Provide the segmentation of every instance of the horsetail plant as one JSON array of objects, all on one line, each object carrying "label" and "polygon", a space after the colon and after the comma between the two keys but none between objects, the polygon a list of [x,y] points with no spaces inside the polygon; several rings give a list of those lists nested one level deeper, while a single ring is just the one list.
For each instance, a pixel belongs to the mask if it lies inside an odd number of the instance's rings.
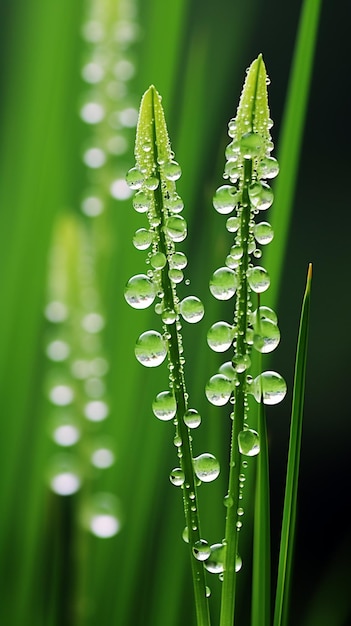
[{"label": "horsetail plant", "polygon": [[[267,182],[279,173],[278,161],[270,155],[273,149],[267,92],[268,77],[261,54],[248,69],[236,116],[228,122],[230,142],[226,149],[225,182],[214,194],[213,205],[218,213],[227,216],[226,227],[234,239],[224,265],[215,271],[210,281],[210,292],[219,301],[229,300],[235,295],[233,320],[215,322],[208,331],[207,343],[218,354],[232,349],[232,353],[206,385],[205,391],[208,401],[218,407],[231,403],[232,432],[231,437],[228,487],[224,501],[226,508],[225,536],[221,542],[210,545],[202,539],[197,500],[197,485],[214,480],[219,475],[219,463],[212,454],[204,453],[193,459],[191,430],[200,424],[201,419],[197,411],[189,407],[185,382],[181,319],[192,323],[202,320],[205,308],[197,297],[189,296],[180,301],[177,295],[177,284],[183,281],[183,270],[187,263],[186,256],[175,247],[187,237],[187,223],[181,215],[183,203],[176,190],[176,182],[182,173],[170,145],[160,96],[152,85],[141,100],[135,148],[136,165],[127,173],[127,183],[136,193],[132,202],[136,211],[147,214],[150,227],[137,229],[133,239],[136,249],[150,250],[147,260],[150,268],[145,274],[137,274],[128,281],[125,291],[126,302],[136,309],[148,308],[159,298],[154,310],[162,317],[163,331],[149,330],[141,334],[135,346],[136,359],[146,367],[156,367],[168,358],[169,389],[158,394],[152,405],[155,416],[164,421],[173,420],[176,429],[175,440],[180,464],[171,472],[170,481],[182,488],[186,527],[185,538],[189,544],[198,626],[209,626],[208,590],[204,574],[219,574],[222,581],[220,626],[233,626],[235,612],[236,576],[242,565],[238,545],[243,513],[243,490],[248,459],[262,452],[257,473],[254,548],[252,626],[268,626],[270,622],[270,566],[268,457],[264,405],[276,405],[284,399],[287,388],[284,379],[274,370],[261,371],[262,356],[271,352],[279,345],[280,335],[275,310],[261,304],[261,295],[269,288],[270,280],[266,269],[258,263],[262,255],[261,247],[273,240],[272,225],[259,217],[273,204],[273,193]],[[301,326],[304,330],[297,354],[289,466],[281,552],[275,624],[280,625],[281,606],[288,606],[289,584],[294,523],[289,527],[288,518],[295,519],[296,497],[306,356],[308,315],[303,314]],[[311,278],[309,270],[307,294]]]}]

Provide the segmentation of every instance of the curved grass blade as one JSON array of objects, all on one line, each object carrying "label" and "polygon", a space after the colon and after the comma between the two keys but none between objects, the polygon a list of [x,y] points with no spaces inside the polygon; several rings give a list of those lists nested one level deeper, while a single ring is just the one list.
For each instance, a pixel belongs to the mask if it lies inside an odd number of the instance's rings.
[{"label": "curved grass blade", "polygon": [[312,265],[310,264],[308,270],[306,288],[302,306],[295,366],[295,371],[293,391],[292,411],[285,494],[278,571],[274,618],[273,626],[286,626],[288,616],[290,589],[294,544],[298,482],[302,427],[307,354],[310,304],[310,294],[312,275]]}]

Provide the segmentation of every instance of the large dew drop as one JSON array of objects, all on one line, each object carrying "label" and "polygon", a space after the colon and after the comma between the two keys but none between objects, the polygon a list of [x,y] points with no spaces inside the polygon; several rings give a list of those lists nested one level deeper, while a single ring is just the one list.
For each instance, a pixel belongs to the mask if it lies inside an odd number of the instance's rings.
[{"label": "large dew drop", "polygon": [[266,210],[272,205],[274,197],[272,189],[268,185],[264,183],[253,183],[249,188],[249,194],[250,200],[254,208],[261,210]]},{"label": "large dew drop", "polygon": [[175,486],[181,486],[184,484],[185,478],[183,470],[180,468],[174,468],[171,472],[169,478],[170,478],[170,482]]},{"label": "large dew drop", "polygon": [[210,547],[211,552],[209,557],[204,564],[207,571],[216,574],[220,574],[224,572],[225,566],[226,545],[222,543],[218,543],[216,544],[212,544]]},{"label": "large dew drop", "polygon": [[209,346],[213,351],[218,352],[223,352],[227,350],[231,345],[233,340],[234,334],[234,330],[232,326],[226,322],[221,321],[212,325],[207,334],[207,342]]},{"label": "large dew drop", "polygon": [[169,180],[174,181],[178,180],[181,176],[181,169],[179,165],[176,161],[170,161],[164,165],[163,170],[165,177]]},{"label": "large dew drop", "polygon": [[218,476],[220,472],[220,466],[218,461],[214,455],[208,453],[204,453],[193,459],[194,470],[197,478],[203,482],[211,482],[215,480]]},{"label": "large dew drop", "polygon": [[274,234],[272,227],[268,222],[260,222],[255,225],[254,230],[254,235],[257,242],[262,245],[267,245],[273,240]]},{"label": "large dew drop", "polygon": [[134,308],[139,309],[144,309],[150,306],[154,301],[156,294],[156,288],[152,281],[144,274],[139,274],[132,277],[127,283],[124,294],[127,303]]},{"label": "large dew drop", "polygon": [[225,405],[228,401],[230,397],[232,390],[232,384],[230,380],[225,376],[221,374],[217,374],[212,376],[208,382],[205,389],[206,396],[210,403],[216,406],[221,406]]},{"label": "large dew drop", "polygon": [[264,145],[264,140],[262,136],[258,133],[254,132],[247,132],[241,137],[240,144],[240,149],[241,153],[244,158],[254,158],[260,155],[263,149]]},{"label": "large dew drop", "polygon": [[287,389],[286,384],[281,375],[273,371],[265,371],[254,379],[252,388],[256,401],[260,402],[262,396],[263,403],[267,405],[274,405],[280,403],[285,397]]},{"label": "large dew drop", "polygon": [[142,333],[137,341],[135,348],[135,356],[140,363],[146,367],[156,367],[162,363],[165,359],[167,354],[167,349],[166,344],[161,335],[162,334],[152,330]]},{"label": "large dew drop", "polygon": [[260,450],[260,446],[259,437],[258,433],[254,430],[250,429],[245,429],[240,432],[238,436],[238,445],[240,453],[246,456],[254,456],[258,454]]},{"label": "large dew drop", "polygon": [[135,247],[139,250],[146,250],[151,244],[153,240],[153,233],[150,231],[144,228],[139,228],[135,233],[133,237],[133,243]]},{"label": "large dew drop", "polygon": [[173,394],[169,391],[163,391],[158,394],[153,402],[152,407],[153,412],[155,416],[159,419],[163,421],[169,421],[175,417],[177,408],[175,399]]},{"label": "large dew drop", "polygon": [[173,216],[168,218],[165,225],[165,229],[166,233],[171,240],[175,242],[182,242],[186,238],[187,234],[187,226],[186,222],[184,218],[178,215]]},{"label": "large dew drop", "polygon": [[126,181],[129,187],[134,190],[139,189],[140,189],[143,183],[144,179],[143,175],[137,168],[133,167],[127,173],[126,177]]},{"label": "large dew drop", "polygon": [[275,158],[271,157],[266,157],[261,160],[259,164],[258,173],[260,178],[270,179],[274,178],[278,175],[279,171],[279,163]]},{"label": "large dew drop", "polygon": [[193,429],[197,428],[200,425],[201,421],[201,417],[197,410],[193,409],[188,409],[185,413],[183,418],[184,422],[188,428]]},{"label": "large dew drop", "polygon": [[269,320],[262,320],[255,326],[253,342],[254,348],[258,351],[262,353],[267,353],[271,352],[278,346],[280,339],[280,332],[278,326],[273,322]]},{"label": "large dew drop", "polygon": [[181,301],[180,306],[180,312],[185,321],[189,323],[197,323],[203,318],[204,314],[204,307],[200,299],[194,296],[188,296]]},{"label": "large dew drop", "polygon": [[247,276],[249,284],[252,290],[257,293],[262,293],[268,289],[270,284],[270,279],[268,273],[264,268],[259,266],[251,267],[247,272]]},{"label": "large dew drop", "polygon": [[232,212],[238,202],[236,198],[237,194],[237,189],[229,185],[224,185],[218,188],[213,199],[213,205],[217,212],[221,214],[227,214]]},{"label": "large dew drop", "polygon": [[192,549],[193,554],[196,559],[200,561],[205,561],[209,557],[211,553],[211,549],[207,541],[200,539],[194,543],[194,545]]},{"label": "large dew drop", "polygon": [[221,300],[227,300],[231,298],[235,293],[237,286],[237,276],[235,272],[231,269],[227,267],[222,267],[215,271],[210,282],[210,290],[212,294],[216,299]]}]

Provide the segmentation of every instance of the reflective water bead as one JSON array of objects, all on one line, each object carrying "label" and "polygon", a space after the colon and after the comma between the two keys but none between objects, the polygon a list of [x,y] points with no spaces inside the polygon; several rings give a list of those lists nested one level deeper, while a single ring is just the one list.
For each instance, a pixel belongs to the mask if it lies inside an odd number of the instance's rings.
[{"label": "reflective water bead", "polygon": [[140,189],[144,181],[144,177],[142,173],[135,167],[133,167],[127,172],[126,177],[126,181],[128,185],[131,189]]},{"label": "reflective water bead", "polygon": [[156,288],[152,281],[144,274],[139,274],[132,277],[127,283],[124,294],[127,303],[134,308],[139,309],[144,309],[150,306],[154,301],[156,294]]},{"label": "reflective water bead", "polygon": [[225,261],[226,266],[229,268],[234,270],[238,268],[240,264],[239,260],[237,259],[233,256],[229,254],[226,258]]},{"label": "reflective water bead", "polygon": [[254,337],[253,344],[256,350],[262,353],[267,353],[271,352],[278,346],[280,339],[280,332],[278,326],[273,322],[269,320],[262,320],[256,325],[254,331]]},{"label": "reflective water bead", "polygon": [[226,222],[226,227],[229,232],[236,232],[238,229],[240,225],[240,221],[239,217],[235,216],[231,216],[233,217],[229,217]]},{"label": "reflective water bead", "polygon": [[227,508],[229,508],[233,506],[234,502],[233,498],[229,495],[228,494],[224,497],[223,502],[224,506]]},{"label": "reflective water bead", "polygon": [[183,418],[184,422],[188,428],[193,429],[197,428],[200,425],[201,421],[201,417],[197,410],[193,409],[188,409],[185,413]]},{"label": "reflective water bead", "polygon": [[181,486],[184,484],[185,478],[183,470],[180,468],[174,468],[171,472],[169,477],[172,484],[176,486]]},{"label": "reflective water bead", "polygon": [[182,534],[182,538],[185,543],[189,543],[189,531],[187,526],[186,526],[183,531]]},{"label": "reflective water bead", "polygon": [[[256,209],[261,210],[267,210],[272,204],[274,199],[274,195],[272,190],[267,184],[263,183],[255,183],[249,187],[249,196],[252,204]],[[259,186],[260,190],[258,191]]]},{"label": "reflective water bead", "polygon": [[151,176],[145,180],[145,186],[148,190],[152,191],[156,190],[159,185],[159,179],[155,176]]},{"label": "reflective water bead", "polygon": [[229,185],[223,185],[217,189],[215,194],[213,198],[213,205],[217,212],[221,214],[227,214],[232,212],[237,203],[236,198],[237,192],[236,188]]},{"label": "reflective water bead", "polygon": [[243,254],[243,248],[241,245],[237,244],[236,244],[232,246],[230,251],[230,255],[234,257],[234,259],[239,260],[242,258]]},{"label": "reflective water bead", "polygon": [[227,146],[225,150],[225,156],[227,160],[234,159],[232,158],[237,158],[240,152],[240,146],[239,142],[235,141],[231,141]]},{"label": "reflective water bead", "polygon": [[206,584],[205,590],[205,594],[206,598],[209,598],[211,595],[211,591],[210,586],[209,588]]},{"label": "reflective water bead", "polygon": [[252,390],[256,400],[259,403],[262,395],[262,400],[265,405],[274,405],[280,403],[285,397],[287,389],[285,381],[281,375],[273,371],[265,371],[255,378],[252,385]]},{"label": "reflective water bead", "polygon": [[187,225],[185,219],[180,216],[177,215],[170,217],[166,220],[165,227],[165,231],[168,236],[172,241],[177,242],[181,242],[186,238],[187,234]]},{"label": "reflective water bead", "polygon": [[219,369],[219,373],[223,375],[231,381],[235,379],[236,377],[236,371],[233,365],[232,361],[228,361],[221,365]]},{"label": "reflective water bead", "polygon": [[183,210],[184,206],[183,200],[181,198],[177,193],[174,193],[170,198],[166,200],[165,204],[169,211],[173,213],[179,213]]},{"label": "reflective water bead", "polygon": [[264,139],[259,133],[255,132],[248,132],[241,136],[240,145],[240,149],[241,153],[244,158],[254,158],[260,155],[264,146]]},{"label": "reflective water bead", "polygon": [[250,429],[246,429],[239,432],[238,437],[238,445],[240,453],[246,456],[256,456],[260,451],[260,444],[259,437],[258,433],[254,430]]},{"label": "reflective water bead", "polygon": [[209,557],[204,564],[207,571],[211,573],[218,574],[224,572],[225,565],[226,545],[222,543],[218,543],[216,544],[212,544],[210,547],[211,552]]},{"label": "reflective water bead", "polygon": [[247,276],[248,282],[252,290],[257,293],[262,293],[268,289],[270,284],[270,279],[267,271],[263,267],[259,266],[254,266],[256,267],[249,268],[247,272]]},{"label": "reflective water bead", "polygon": [[166,344],[161,335],[156,331],[150,330],[152,331],[147,331],[141,334],[137,341],[135,348],[135,356],[140,363],[146,367],[155,367],[161,364],[165,360],[167,353],[167,349]]},{"label": "reflective water bead", "polygon": [[238,373],[242,373],[247,370],[250,366],[251,364],[251,360],[248,354],[242,355],[237,354],[233,359],[233,362],[235,370]]},{"label": "reflective water bead", "polygon": [[187,265],[187,258],[185,254],[181,252],[176,252],[171,256],[170,260],[170,264],[171,268],[180,269],[184,269]]},{"label": "reflective water bead", "polygon": [[265,306],[260,306],[257,310],[253,311],[251,315],[252,321],[253,324],[257,324],[257,317],[259,313],[260,320],[269,320],[274,323],[277,324],[277,316],[274,310],[269,307]]},{"label": "reflective water bead", "polygon": [[165,255],[161,252],[157,252],[150,257],[150,264],[151,264],[153,268],[158,270],[163,268],[166,264],[167,260]]},{"label": "reflective water bead", "polygon": [[185,321],[189,323],[197,323],[203,318],[204,314],[204,307],[200,299],[194,296],[188,296],[181,301],[179,306],[181,314]]},{"label": "reflective water bead", "polygon": [[207,560],[211,553],[211,550],[209,545],[207,541],[201,539],[195,542],[192,551],[195,558],[200,561],[203,561]]},{"label": "reflective water bead", "polygon": [[161,318],[162,316],[162,321],[167,325],[172,324],[176,321],[177,317],[177,316],[176,312],[172,309],[168,308],[166,308],[162,311]]},{"label": "reflective water bead", "polygon": [[[224,173],[224,178],[229,178],[232,183],[236,183],[239,179],[243,168],[239,167],[237,159],[230,159],[230,160],[226,162]],[[237,198],[237,203],[238,201],[238,196]]]},{"label": "reflective water bead", "polygon": [[163,421],[168,421],[174,418],[176,414],[177,407],[175,398],[172,392],[168,391],[163,391],[158,394],[152,404],[152,409],[155,416],[159,419]]},{"label": "reflective water bead", "polygon": [[140,213],[144,213],[148,211],[150,207],[151,203],[151,199],[146,193],[142,191],[138,191],[133,198],[133,206],[136,211]]},{"label": "reflective water bead", "polygon": [[174,181],[178,180],[181,176],[181,169],[179,164],[175,161],[170,161],[164,165],[163,171],[165,176],[168,180]]},{"label": "reflective water bead", "polygon": [[254,230],[254,235],[257,242],[262,245],[267,245],[273,240],[274,234],[272,227],[268,222],[260,222],[255,225]]},{"label": "reflective water bead", "polygon": [[133,237],[133,243],[135,247],[139,250],[145,250],[150,247],[151,244],[153,240],[153,233],[150,231],[144,228],[139,228],[135,233]]},{"label": "reflective water bead", "polygon": [[170,280],[175,283],[178,284],[183,281],[184,275],[182,271],[182,270],[171,268],[168,273]]},{"label": "reflective water bead", "polygon": [[279,163],[275,158],[271,157],[265,157],[260,161],[258,169],[258,173],[260,178],[270,179],[274,178],[278,175],[279,171]]},{"label": "reflective water bead", "polygon": [[216,299],[221,300],[227,300],[231,298],[235,293],[237,286],[237,276],[234,271],[227,267],[222,267],[215,271],[211,279],[209,288],[212,294]]},{"label": "reflective water bead", "polygon": [[220,321],[212,325],[207,334],[207,342],[209,346],[213,351],[218,352],[223,352],[227,350],[231,346],[234,336],[234,331],[233,326],[224,321]]},{"label": "reflective water bead", "polygon": [[220,472],[220,466],[218,461],[215,456],[209,453],[204,453],[194,458],[193,461],[194,470],[197,477],[203,482],[211,482],[215,480],[218,476]]},{"label": "reflective water bead", "polygon": [[210,403],[216,406],[221,406],[225,405],[228,401],[230,397],[232,390],[232,383],[227,377],[222,374],[217,374],[212,376],[208,382],[205,389],[206,396]]},{"label": "reflective water bead", "polygon": [[228,134],[230,137],[234,137],[236,133],[237,126],[235,118],[233,118],[229,121],[228,126]]}]

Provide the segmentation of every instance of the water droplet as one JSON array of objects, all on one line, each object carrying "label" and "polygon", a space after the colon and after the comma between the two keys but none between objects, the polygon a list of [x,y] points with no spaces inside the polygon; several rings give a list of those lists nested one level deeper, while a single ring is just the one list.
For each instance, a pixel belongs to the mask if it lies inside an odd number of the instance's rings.
[{"label": "water droplet", "polygon": [[187,265],[187,258],[185,254],[181,252],[176,252],[171,256],[170,263],[171,268],[180,269],[184,269]]},{"label": "water droplet", "polygon": [[178,284],[183,281],[184,275],[182,271],[183,270],[181,270],[173,268],[169,270],[168,274],[171,281],[177,284]]},{"label": "water droplet", "polygon": [[180,301],[180,312],[185,321],[189,323],[197,323],[203,318],[204,314],[204,307],[200,299],[194,296],[189,296]]},{"label": "water droplet", "polygon": [[135,233],[133,237],[133,243],[135,247],[139,250],[145,250],[150,247],[151,244],[153,240],[153,233],[150,231],[144,228],[139,228]]},{"label": "water droplet", "polygon": [[268,185],[264,183],[259,183],[257,182],[252,184],[249,188],[249,194],[250,200],[254,208],[261,210],[267,210],[272,204],[274,199],[274,195],[272,189]]},{"label": "water droplet", "polygon": [[264,140],[262,136],[258,133],[254,132],[247,132],[241,137],[240,144],[240,149],[241,153],[244,158],[254,158],[260,155],[264,146]]},{"label": "water droplet", "polygon": [[267,270],[260,266],[256,266],[251,268],[247,271],[247,276],[249,284],[252,290],[257,293],[262,293],[268,289],[270,284],[270,279]]},{"label": "water droplet", "polygon": [[234,271],[227,267],[222,267],[215,271],[210,282],[210,290],[212,294],[216,299],[221,300],[227,300],[231,298],[235,293],[237,286],[237,276]]},{"label": "water droplet", "polygon": [[207,399],[215,406],[221,406],[225,405],[228,401],[230,397],[232,390],[232,384],[230,380],[221,374],[217,374],[212,376],[206,386],[205,391]]},{"label": "water droplet", "polygon": [[228,218],[226,223],[226,227],[229,232],[236,232],[239,228],[240,224],[240,220],[237,216],[233,216]]},{"label": "water droplet", "polygon": [[209,453],[204,453],[193,459],[194,470],[197,477],[203,482],[211,482],[215,480],[218,476],[220,472],[220,466],[218,461],[215,456]]},{"label": "water droplet", "polygon": [[183,418],[185,423],[188,428],[193,429],[197,428],[201,423],[201,417],[197,410],[193,409],[188,409],[185,413]]},{"label": "water droplet", "polygon": [[161,252],[157,252],[150,257],[150,263],[154,269],[159,270],[163,268],[166,264],[167,260],[165,255]]},{"label": "water droplet", "polygon": [[100,492],[93,495],[90,500],[85,506],[85,510],[83,512],[83,520],[84,524],[94,536],[101,538],[109,538],[115,536],[119,531],[122,525],[119,501],[112,494]]},{"label": "water droplet", "polygon": [[211,553],[211,550],[209,545],[207,541],[200,539],[194,543],[194,545],[192,549],[193,554],[196,559],[200,561],[204,561],[207,560]]},{"label": "water droplet", "polygon": [[139,309],[144,309],[150,306],[153,302],[156,296],[156,290],[155,286],[147,276],[143,274],[139,274],[132,277],[127,283],[124,294],[127,303],[134,308]]},{"label": "water droplet", "polygon": [[226,508],[229,508],[233,506],[234,502],[233,498],[227,494],[224,498],[223,503]]},{"label": "water droplet", "polygon": [[252,391],[257,402],[260,402],[261,394],[263,403],[269,405],[274,405],[280,403],[285,397],[287,389],[286,384],[281,375],[273,371],[265,371],[254,379],[252,386]]},{"label": "water droplet", "polygon": [[207,571],[211,573],[218,574],[224,572],[225,566],[226,545],[222,543],[218,543],[216,544],[212,544],[210,547],[211,552],[209,557],[204,564]]},{"label": "water droplet", "polygon": [[238,437],[238,445],[240,453],[246,456],[256,456],[260,451],[260,444],[259,437],[258,433],[254,430],[250,429],[246,429],[239,432]]},{"label": "water droplet", "polygon": [[231,160],[237,158],[238,158],[240,150],[240,146],[239,142],[235,141],[231,141],[227,146],[225,150],[225,156],[227,160]]},{"label": "water droplet", "polygon": [[260,323],[256,325],[255,329],[254,336],[253,344],[256,350],[262,353],[267,353],[271,352],[278,346],[280,339],[280,332],[278,326],[273,322],[267,319],[263,320],[261,319]]},{"label": "water droplet", "polygon": [[163,171],[165,176],[168,180],[174,181],[178,180],[181,176],[181,169],[179,165],[176,161],[170,161],[164,165]]},{"label": "water droplet", "polygon": [[179,216],[180,215],[176,215],[168,218],[165,225],[165,231],[168,236],[172,241],[177,242],[181,242],[186,238],[187,234],[187,226],[186,222],[183,217]]},{"label": "water droplet", "polygon": [[167,325],[172,324],[176,321],[177,317],[177,315],[175,311],[169,308],[165,308],[162,313],[162,321]]},{"label": "water droplet", "polygon": [[254,235],[257,242],[262,245],[267,245],[273,240],[274,234],[273,230],[271,226],[268,222],[260,222],[255,225],[254,230]]},{"label": "water droplet", "polygon": [[54,457],[51,461],[51,466],[49,470],[49,484],[52,491],[61,496],[68,496],[77,492],[81,486],[81,477],[77,467],[76,461],[73,455],[67,453],[63,453]]},{"label": "water droplet", "polygon": [[179,213],[183,210],[184,206],[184,204],[180,196],[176,193],[174,193],[170,198],[165,201],[165,204],[169,211],[173,213]]},{"label": "water droplet", "polygon": [[220,321],[212,325],[207,334],[207,342],[209,346],[213,351],[218,352],[223,352],[227,350],[231,346],[234,336],[234,331],[233,326],[224,321]]},{"label": "water droplet", "polygon": [[[225,178],[229,177],[229,178],[232,183],[236,183],[239,180],[242,169],[239,165],[236,159],[235,160],[231,159],[226,162],[224,173]],[[238,203],[239,199],[239,193],[236,198],[236,203]]]},{"label": "water droplet", "polygon": [[146,367],[155,367],[161,364],[165,360],[167,353],[167,349],[166,344],[161,335],[156,331],[151,330],[142,333],[137,341],[135,348],[135,356],[140,363]]},{"label": "water droplet", "polygon": [[174,468],[171,472],[169,477],[172,484],[176,486],[181,486],[184,484],[185,478],[183,470],[180,468]]},{"label": "water droplet", "polygon": [[248,354],[242,355],[238,354],[233,358],[233,362],[235,369],[236,373],[242,373],[247,370],[250,366],[251,364],[251,360]]},{"label": "water droplet", "polygon": [[238,517],[239,516],[245,515],[244,514],[244,509],[241,507],[240,506],[237,510]]},{"label": "water droplet", "polygon": [[183,531],[182,534],[182,538],[185,543],[189,543],[189,531],[187,526],[186,526]]},{"label": "water droplet", "polygon": [[145,186],[147,190],[153,191],[157,189],[159,185],[159,179],[155,176],[151,176],[145,180]]},{"label": "water droplet", "polygon": [[144,213],[148,211],[151,205],[151,199],[149,195],[148,195],[143,191],[138,191],[133,198],[133,206],[136,211],[140,213]]},{"label": "water droplet", "polygon": [[254,311],[251,316],[253,325],[257,324],[257,315],[259,311],[260,320],[268,320],[274,323],[275,324],[277,324],[277,316],[274,310],[269,307],[265,306],[260,306],[259,309]]},{"label": "water droplet", "polygon": [[174,418],[176,414],[177,408],[176,401],[174,395],[169,391],[163,391],[158,394],[153,402],[152,407],[153,412],[155,416],[159,419],[163,421],[168,421]]},{"label": "water droplet", "polygon": [[206,598],[209,598],[211,595],[211,590],[207,585],[205,588],[205,594]]},{"label": "water droplet", "polygon": [[260,161],[258,169],[258,174],[260,178],[270,179],[274,178],[278,175],[279,171],[279,163],[275,158],[271,157],[265,157]]},{"label": "water droplet", "polygon": [[231,361],[228,361],[221,365],[219,369],[219,373],[223,375],[231,381],[233,381],[236,377],[236,371]]},{"label": "water droplet", "polygon": [[243,248],[240,244],[236,244],[230,248],[230,254],[234,259],[239,260],[242,258],[243,254]]},{"label": "water droplet", "polygon": [[134,190],[140,189],[144,181],[144,177],[142,173],[135,167],[133,167],[127,172],[126,177],[126,181],[129,187]]},{"label": "water droplet", "polygon": [[235,207],[237,203],[237,189],[229,185],[223,185],[217,189],[213,199],[213,205],[217,212],[221,214],[227,214],[232,212]]}]

